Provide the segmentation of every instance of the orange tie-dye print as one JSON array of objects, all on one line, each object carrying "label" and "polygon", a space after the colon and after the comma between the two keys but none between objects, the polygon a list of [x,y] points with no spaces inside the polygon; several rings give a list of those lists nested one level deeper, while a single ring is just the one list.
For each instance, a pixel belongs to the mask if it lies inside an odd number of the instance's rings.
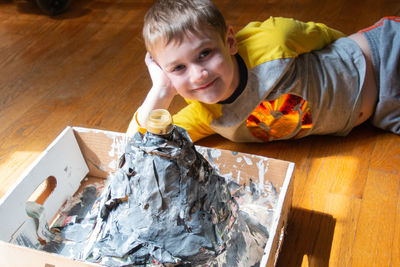
[{"label": "orange tie-dye print", "polygon": [[277,139],[281,139],[291,134],[295,129],[300,129],[298,133],[292,138],[298,138],[303,136],[305,132],[304,130],[312,128],[312,120],[311,113],[307,101],[298,96],[286,94],[273,101],[263,101],[250,115],[247,120],[247,126],[252,134],[259,139],[263,141],[269,141]]}]

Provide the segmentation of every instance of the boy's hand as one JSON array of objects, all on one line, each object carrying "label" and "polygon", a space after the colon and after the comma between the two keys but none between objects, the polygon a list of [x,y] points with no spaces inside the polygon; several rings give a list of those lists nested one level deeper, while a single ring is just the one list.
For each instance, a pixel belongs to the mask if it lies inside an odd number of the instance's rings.
[{"label": "boy's hand", "polygon": [[146,63],[153,85],[152,91],[153,90],[159,90],[159,93],[164,96],[173,96],[177,94],[177,92],[174,87],[173,87],[171,82],[165,73],[161,68],[152,58],[148,52],[146,53],[145,62]]},{"label": "boy's hand", "polygon": [[154,109],[168,109],[169,106],[174,97],[177,93],[176,89],[172,85],[170,80],[165,73],[161,68],[151,57],[149,53],[147,53],[145,58],[145,62],[147,66],[153,85],[146,97],[144,101],[137,111],[136,118],[133,118],[128,128],[127,133],[128,136],[132,136],[136,132],[139,127],[145,127],[145,123],[148,116],[150,112]]}]

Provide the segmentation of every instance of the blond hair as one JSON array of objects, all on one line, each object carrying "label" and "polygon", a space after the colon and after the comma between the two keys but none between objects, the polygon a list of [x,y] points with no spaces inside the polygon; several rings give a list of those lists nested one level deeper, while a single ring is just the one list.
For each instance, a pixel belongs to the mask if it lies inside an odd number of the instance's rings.
[{"label": "blond hair", "polygon": [[226,30],[227,29],[225,21],[221,13],[211,1],[207,0],[158,0],[148,11],[144,18],[143,36],[147,51],[150,51],[155,42],[162,40],[168,44],[173,40],[179,42],[190,33],[198,33],[208,29],[213,29],[220,35],[223,41],[225,40]]}]

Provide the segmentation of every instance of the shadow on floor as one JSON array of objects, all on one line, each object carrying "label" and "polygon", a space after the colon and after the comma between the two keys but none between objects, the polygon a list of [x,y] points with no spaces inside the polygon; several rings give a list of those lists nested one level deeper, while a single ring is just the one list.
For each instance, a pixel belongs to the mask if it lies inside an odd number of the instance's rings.
[{"label": "shadow on floor", "polygon": [[[290,218],[288,222],[287,230],[278,261],[276,266],[281,267],[287,267],[292,266],[296,267],[303,266],[312,266],[325,267],[329,266],[329,260],[333,238],[334,230],[336,222],[332,215],[297,208],[293,208],[291,211]],[[302,265],[305,258],[306,258],[309,264]]]}]

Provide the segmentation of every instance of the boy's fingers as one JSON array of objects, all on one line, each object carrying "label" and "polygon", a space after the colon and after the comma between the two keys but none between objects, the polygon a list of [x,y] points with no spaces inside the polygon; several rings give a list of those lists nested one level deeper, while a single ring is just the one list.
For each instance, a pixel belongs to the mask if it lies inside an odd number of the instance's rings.
[{"label": "boy's fingers", "polygon": [[149,52],[147,52],[145,58],[146,63],[148,61],[152,61],[151,54],[150,56]]},{"label": "boy's fingers", "polygon": [[154,61],[148,53],[146,55],[145,62],[148,68],[152,68],[152,69],[156,68],[161,70],[161,68],[158,64],[158,63]]}]

